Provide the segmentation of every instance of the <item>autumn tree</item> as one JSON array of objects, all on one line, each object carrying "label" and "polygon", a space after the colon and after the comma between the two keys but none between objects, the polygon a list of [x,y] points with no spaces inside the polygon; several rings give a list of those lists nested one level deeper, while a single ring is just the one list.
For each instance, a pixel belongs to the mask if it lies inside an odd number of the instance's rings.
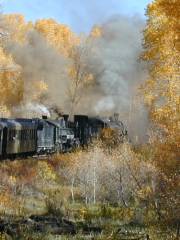
[{"label": "autumn tree", "polygon": [[89,61],[88,63],[89,56],[91,53],[92,48],[91,41],[89,38],[85,38],[83,37],[78,45],[75,45],[72,49],[70,56],[71,64],[69,70],[69,75],[70,81],[69,86],[67,92],[69,100],[70,106],[70,116],[72,116],[77,108],[83,95],[83,91],[90,85],[93,83],[93,75],[89,67]]},{"label": "autumn tree", "polygon": [[52,46],[61,54],[67,59],[67,67],[66,71],[69,80],[67,90],[67,102],[69,106],[69,112],[71,116],[72,116],[82,96],[83,91],[85,87],[90,83],[93,78],[92,74],[88,68],[88,64],[87,60],[91,49],[90,39],[97,36],[99,32],[97,27],[92,32],[89,37],[86,36],[80,37],[73,33],[69,27],[63,24],[58,23],[52,19],[44,19],[42,20],[38,20],[35,24],[35,30],[42,34],[51,46]]},{"label": "autumn tree", "polygon": [[63,24],[61,24],[52,19],[40,19],[42,20],[38,20],[35,22],[34,29],[43,35],[50,45],[56,48],[60,54],[62,54],[67,57],[71,56],[70,55],[71,49],[79,42],[79,38],[73,33],[69,27]]},{"label": "autumn tree", "polygon": [[[21,66],[17,63],[12,54],[9,48],[9,44],[12,45],[18,44],[22,46],[26,43],[27,37],[28,32],[33,29],[33,24],[30,22],[26,22],[23,16],[19,14],[13,14],[5,15],[3,14],[1,18],[2,19],[1,24],[0,52],[0,58],[1,62],[0,67],[0,92],[1,96],[0,105],[1,105],[0,110],[1,116],[9,116],[12,114],[14,107],[18,106],[22,103],[24,99],[25,85],[27,84],[27,80],[23,78],[23,70]],[[41,86],[40,80],[35,87],[40,90]]]},{"label": "autumn tree", "polygon": [[178,134],[180,127],[180,81],[179,77],[180,61],[180,34],[179,36],[180,2],[177,0],[156,0],[147,7],[147,24],[144,33],[144,51],[141,58],[148,63],[149,69],[149,78],[142,88],[144,95],[145,102],[149,108],[149,115],[152,122],[154,131],[153,132],[154,137],[152,143],[154,154],[153,160],[161,173],[158,191],[159,207],[167,218],[168,219],[177,219],[177,208],[178,200],[177,191],[178,187],[179,159],[180,134]]},{"label": "autumn tree", "polygon": [[11,39],[12,40],[20,43],[24,43],[26,39],[26,36],[27,32],[33,29],[33,23],[31,22],[26,22],[24,16],[20,14],[4,14],[3,16],[3,20],[5,27],[6,25],[6,30],[7,34]]},{"label": "autumn tree", "polygon": [[9,38],[14,39],[14,41],[22,41],[22,37],[24,34],[26,27],[29,28],[29,26],[25,26],[24,18],[20,15],[2,15],[1,18],[1,26],[0,49],[0,58],[1,62],[0,67],[0,93],[1,97],[0,104],[0,110],[1,116],[8,117],[11,113],[11,108],[16,105],[20,103],[23,97],[23,82],[21,76],[21,69],[14,61],[11,55],[7,53],[6,54],[5,47],[7,42]]},{"label": "autumn tree", "polygon": [[94,74],[91,68],[91,61],[90,63],[93,54],[95,54],[93,44],[94,44],[94,40],[100,37],[102,33],[100,27],[96,26],[94,27],[93,27],[89,35],[87,36],[83,36],[79,37],[79,41],[72,48],[69,56],[71,61],[71,65],[69,71],[70,82],[67,93],[68,93],[69,100],[70,104],[70,116],[72,116],[77,109],[79,104],[82,99],[83,102],[84,90],[93,84],[96,76]]}]

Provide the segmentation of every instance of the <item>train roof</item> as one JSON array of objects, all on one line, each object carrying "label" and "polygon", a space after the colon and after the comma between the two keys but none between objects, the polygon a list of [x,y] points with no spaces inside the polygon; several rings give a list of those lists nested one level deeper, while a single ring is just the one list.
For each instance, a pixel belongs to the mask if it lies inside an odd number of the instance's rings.
[{"label": "train roof", "polygon": [[0,129],[2,129],[7,126],[7,124],[3,122],[0,122]]},{"label": "train roof", "polygon": [[0,118],[0,127],[2,128],[6,127],[19,129],[19,130],[23,128],[30,128],[30,129],[38,127],[37,126],[37,119],[25,119],[21,118],[20,120],[20,118],[14,119]]},{"label": "train roof", "polygon": [[121,129],[125,129],[125,127],[123,123],[119,120],[116,120],[112,118],[104,117],[91,117],[90,119],[89,117],[89,122],[92,123],[96,123],[98,122],[104,124],[104,125],[112,128]]}]

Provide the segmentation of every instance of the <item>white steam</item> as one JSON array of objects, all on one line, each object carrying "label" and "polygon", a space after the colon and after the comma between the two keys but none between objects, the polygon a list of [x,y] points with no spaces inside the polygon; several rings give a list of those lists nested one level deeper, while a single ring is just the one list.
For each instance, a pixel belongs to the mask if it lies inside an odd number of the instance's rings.
[{"label": "white steam", "polygon": [[16,117],[20,117],[20,116],[28,118],[38,117],[40,118],[44,115],[48,117],[50,117],[50,113],[47,107],[41,104],[29,102],[29,103],[20,106],[15,108],[13,113]]}]

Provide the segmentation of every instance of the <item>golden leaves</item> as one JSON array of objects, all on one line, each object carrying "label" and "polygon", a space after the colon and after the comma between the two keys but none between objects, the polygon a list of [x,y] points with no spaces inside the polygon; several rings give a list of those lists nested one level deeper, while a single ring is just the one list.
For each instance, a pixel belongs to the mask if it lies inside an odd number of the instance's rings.
[{"label": "golden leaves", "polygon": [[6,68],[0,72],[0,96],[1,94],[0,104],[6,104],[4,105],[8,108],[17,104],[22,100],[23,88],[23,84],[21,78],[20,72],[15,70],[8,69],[8,65],[6,70]]},{"label": "golden leaves", "polygon": [[[21,77],[21,70],[20,68],[15,62],[10,54],[6,53],[3,42],[0,48],[0,58],[1,62],[0,67],[0,96],[1,94],[0,104],[4,107],[2,108],[1,109],[1,116],[4,116],[9,117],[11,110],[12,107],[18,104],[22,101],[23,97],[23,92],[24,84]],[[10,15],[3,15],[3,18],[7,34],[5,41],[9,39],[22,44],[25,40],[26,33],[31,29],[32,29],[32,24],[30,23],[25,23],[24,17],[21,15],[16,14],[12,14]]]},{"label": "golden leaves", "polygon": [[6,14],[8,15],[3,15],[3,18],[5,23],[7,27],[8,33],[10,34],[10,38],[17,42],[22,43],[24,42],[26,38],[26,34],[28,31],[33,29],[33,24],[30,22],[26,23],[26,22],[23,15],[17,14]]},{"label": "golden leaves", "polygon": [[149,64],[149,78],[141,89],[144,95],[144,98],[149,107],[149,115],[153,123],[155,124],[158,137],[153,142],[154,159],[157,167],[162,170],[163,174],[168,178],[176,173],[178,164],[180,139],[179,137],[180,125],[180,50],[178,46],[180,37],[179,26],[180,28],[179,19],[180,0],[156,0],[150,4],[147,10],[147,15],[148,19],[146,28],[144,32],[144,52],[141,58]]},{"label": "golden leaves", "polygon": [[[179,76],[180,58],[179,52],[174,43],[177,43],[179,38],[178,30],[177,28],[179,20],[177,16],[176,12],[179,11],[177,7],[180,5],[179,1],[175,0],[173,1],[157,0],[150,4],[147,11],[148,20],[147,25],[144,34],[144,46],[145,50],[142,56],[143,60],[149,62],[150,67],[149,72],[150,76],[150,80],[148,80],[144,86],[143,91],[145,95],[145,100],[151,108],[151,116],[153,116],[156,123],[162,124],[162,121],[166,123],[165,125],[167,125],[171,118],[171,115],[175,115],[175,111],[179,111],[178,106],[180,90],[179,92],[180,84]],[[171,17],[172,11],[174,13],[173,20]],[[157,104],[160,100],[161,104]]]},{"label": "golden leaves", "polygon": [[78,43],[79,39],[70,29],[68,26],[61,24],[57,23],[55,20],[51,19],[44,19],[36,21],[34,28],[46,38],[49,43],[57,49],[60,53],[66,55],[64,56],[69,56],[71,49],[74,45]]},{"label": "golden leaves", "polygon": [[47,162],[43,161],[39,161],[38,164],[37,168],[38,176],[42,181],[47,182],[54,181],[56,179],[56,175],[54,171],[53,170],[53,169]]},{"label": "golden leaves", "polygon": [[98,38],[101,37],[102,33],[102,29],[98,26],[94,26],[90,34],[90,36],[94,38]]}]

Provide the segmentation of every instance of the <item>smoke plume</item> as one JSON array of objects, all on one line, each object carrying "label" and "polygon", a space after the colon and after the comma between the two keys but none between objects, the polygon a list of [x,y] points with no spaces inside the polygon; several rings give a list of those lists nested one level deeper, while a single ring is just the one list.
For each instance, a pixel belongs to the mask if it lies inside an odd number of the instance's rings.
[{"label": "smoke plume", "polygon": [[133,135],[142,140],[147,129],[147,114],[145,109],[139,98],[137,97],[140,84],[143,83],[147,76],[145,66],[138,60],[142,50],[142,33],[144,25],[144,20],[137,16],[131,17],[115,16],[100,26],[102,34],[101,38],[96,38],[93,43],[92,53],[88,59],[89,63],[89,67],[95,78],[95,83],[93,87],[85,91],[85,99],[82,106],[83,110],[90,109],[92,113],[97,115],[108,114],[110,115],[116,112],[120,113],[120,119],[124,121],[127,125],[131,136]]},{"label": "smoke plume", "polygon": [[[11,53],[16,63],[21,66],[22,72],[22,76],[24,84],[24,92],[23,94],[25,103],[35,102],[34,101],[40,102],[42,97],[43,101],[43,104],[48,105],[56,104],[62,106],[65,99],[65,95],[67,86],[67,75],[64,69],[67,69],[68,61],[46,42],[44,38],[40,34],[34,30],[27,33],[25,44],[19,44],[16,42],[9,41],[6,45],[6,52]],[[41,96],[40,90],[37,86],[38,81],[48,85],[47,96]]]}]

